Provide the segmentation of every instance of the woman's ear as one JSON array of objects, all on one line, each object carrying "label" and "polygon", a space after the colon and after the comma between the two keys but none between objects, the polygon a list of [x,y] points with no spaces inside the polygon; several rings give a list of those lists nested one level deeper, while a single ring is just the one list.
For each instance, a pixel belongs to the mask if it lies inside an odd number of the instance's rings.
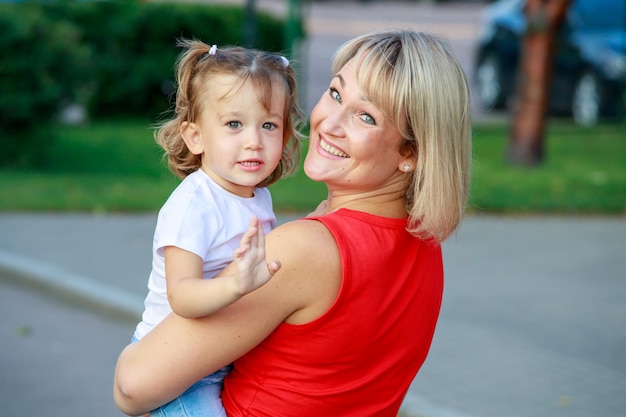
[{"label": "woman's ear", "polygon": [[417,149],[416,145],[415,140],[404,139],[400,147],[399,154],[400,152],[398,168],[401,172],[406,173],[412,172],[416,170],[417,164]]},{"label": "woman's ear", "polygon": [[190,152],[196,155],[203,153],[203,146],[199,129],[198,125],[194,123],[190,122],[183,122],[181,125],[180,132],[183,139],[186,145]]}]

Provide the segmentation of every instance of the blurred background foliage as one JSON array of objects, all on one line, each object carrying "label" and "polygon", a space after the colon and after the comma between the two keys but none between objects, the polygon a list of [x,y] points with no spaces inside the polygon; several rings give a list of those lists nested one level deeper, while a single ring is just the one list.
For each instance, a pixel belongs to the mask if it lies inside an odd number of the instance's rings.
[{"label": "blurred background foliage", "polygon": [[[0,211],[73,211],[112,212],[157,211],[178,182],[161,159],[162,151],[152,139],[152,126],[170,106],[174,86],[173,67],[180,50],[175,46],[178,37],[196,37],[208,43],[245,45],[246,10],[240,7],[211,4],[127,1],[100,1],[56,0],[45,2],[0,3]],[[569,120],[550,120],[545,163],[532,169],[509,166],[505,159],[508,118],[496,121],[480,121],[474,124],[474,159],[470,211],[500,213],[549,213],[626,215],[626,121],[581,128]],[[310,181],[300,168],[292,177],[279,181],[271,187],[275,209],[279,211],[307,212],[313,210],[326,193],[324,185]],[[256,48],[288,54],[287,23],[274,16],[256,13]],[[80,123],[65,123],[82,118],[76,112],[86,115]]]},{"label": "blurred background foliage", "polygon": [[[84,112],[88,118],[133,117],[152,119],[169,107],[174,89],[173,66],[180,51],[176,46],[176,39],[181,37],[198,38],[208,43],[217,42],[221,45],[243,45],[245,12],[241,7],[179,3],[150,3],[133,0],[84,2],[64,0],[51,2],[34,1],[0,5],[0,166],[36,166],[42,163],[55,140],[55,130],[50,126],[61,118],[77,117],[76,112]],[[274,52],[285,51],[284,21],[268,14],[256,13],[255,47]]]}]

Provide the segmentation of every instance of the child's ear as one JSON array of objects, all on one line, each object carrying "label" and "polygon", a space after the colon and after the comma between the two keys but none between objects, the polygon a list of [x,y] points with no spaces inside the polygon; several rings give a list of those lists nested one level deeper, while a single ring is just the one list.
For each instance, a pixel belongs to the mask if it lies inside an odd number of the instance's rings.
[{"label": "child's ear", "polygon": [[197,155],[203,153],[203,146],[199,129],[198,125],[194,123],[190,122],[183,122],[181,125],[180,132],[183,139],[190,152]]}]

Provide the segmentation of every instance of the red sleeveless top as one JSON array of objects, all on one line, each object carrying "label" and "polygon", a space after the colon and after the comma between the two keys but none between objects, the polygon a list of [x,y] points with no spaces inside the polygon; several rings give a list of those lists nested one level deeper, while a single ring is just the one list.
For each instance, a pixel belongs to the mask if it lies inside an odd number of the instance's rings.
[{"label": "red sleeveless top", "polygon": [[228,417],[247,416],[316,417],[323,416],[396,417],[406,392],[426,357],[432,340],[441,304],[443,289],[443,271],[441,247],[433,241],[423,241],[412,236],[406,231],[407,219],[389,219],[345,209],[341,209],[326,216],[310,219],[322,222],[332,233],[338,244],[342,265],[342,285],[336,301],[324,315],[314,321],[301,325],[282,324],[254,349],[235,362],[234,370],[226,377],[223,398]]}]

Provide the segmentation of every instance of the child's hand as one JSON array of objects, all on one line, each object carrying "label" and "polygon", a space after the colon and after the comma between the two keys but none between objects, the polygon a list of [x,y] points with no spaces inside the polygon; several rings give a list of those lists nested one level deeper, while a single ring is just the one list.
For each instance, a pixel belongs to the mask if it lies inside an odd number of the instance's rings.
[{"label": "child's hand", "polygon": [[234,251],[233,257],[237,267],[238,271],[234,279],[238,293],[244,295],[260,287],[269,281],[274,274],[280,269],[281,265],[279,261],[266,262],[265,249],[265,238],[263,230],[257,217],[253,217],[247,232],[243,236],[240,243],[240,247]]},{"label": "child's hand", "polygon": [[321,216],[325,214],[327,214],[326,211],[328,207],[328,203],[327,200],[323,200],[317,207],[313,212],[309,213],[306,217],[310,217]]}]

